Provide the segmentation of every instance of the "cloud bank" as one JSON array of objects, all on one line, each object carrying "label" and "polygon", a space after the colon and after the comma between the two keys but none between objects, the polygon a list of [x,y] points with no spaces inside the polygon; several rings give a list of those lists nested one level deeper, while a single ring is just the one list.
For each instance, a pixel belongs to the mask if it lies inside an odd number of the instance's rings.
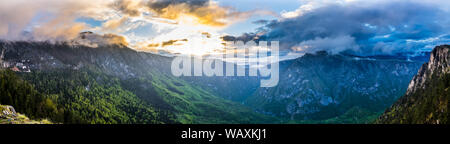
[{"label": "cloud bank", "polygon": [[71,39],[72,44],[88,46],[96,48],[97,47],[100,45],[116,45],[127,46],[128,44],[127,39],[126,41],[125,37],[113,34],[105,34],[101,35],[90,32],[82,32],[77,37],[72,40]]},{"label": "cloud bank", "polygon": [[92,2],[85,0],[67,0],[63,1],[57,0],[35,0],[31,1],[25,0],[15,0],[13,1],[1,0],[0,11],[0,39],[14,40],[27,39],[31,38],[39,40],[48,39],[68,39],[76,37],[81,30],[87,28],[86,24],[73,21],[78,17],[83,15],[87,16],[96,12],[99,7],[98,5],[102,5],[102,2]]},{"label": "cloud bank", "polygon": [[[157,47],[160,51],[168,48],[179,53],[179,46],[207,38],[209,47],[216,50],[221,50],[223,40],[279,40],[281,50],[301,53],[325,50],[334,53],[347,52],[362,55],[389,54],[404,52],[429,51],[436,45],[450,43],[450,2],[446,0],[425,1],[411,0],[375,0],[371,1],[353,0],[300,0],[304,3],[296,10],[281,12],[282,18],[272,21],[264,20],[255,22],[265,26],[253,33],[248,33],[238,37],[225,37],[216,31],[256,14],[267,15],[275,15],[270,11],[259,10],[241,12],[229,7],[223,7],[213,0],[32,0],[0,0],[0,39],[13,40],[71,40],[79,38],[79,33],[83,31],[92,31],[99,34],[92,37],[94,42],[106,42],[141,45],[150,49]],[[90,20],[101,24],[96,25],[79,19]],[[151,36],[141,33],[156,33]],[[104,38],[107,40],[101,41],[97,38]],[[209,33],[205,37],[204,33]]]},{"label": "cloud bank", "polygon": [[[263,27],[254,35],[260,40],[279,40],[282,49],[303,52],[312,52],[324,50],[334,53],[347,52],[363,55],[386,54],[390,54],[402,52],[414,52],[422,50],[429,50],[431,46],[450,42],[449,36],[450,28],[450,14],[448,10],[450,2],[440,1],[429,2],[413,1],[401,1],[397,0],[389,1],[328,1],[326,0],[321,3],[318,1],[308,1],[297,10],[283,13],[284,19],[271,21]],[[248,34],[243,36],[248,37]]]},{"label": "cloud bank", "polygon": [[[256,11],[241,12],[229,7],[223,7],[214,1],[210,0],[35,0],[31,1],[27,0],[0,0],[0,39],[13,40],[71,40],[78,37],[80,32],[87,31],[92,31],[101,35],[106,34],[113,33],[117,35],[130,35],[135,36],[134,30],[144,26],[153,25],[148,33],[168,33],[182,25],[201,27],[195,29],[218,29],[226,27],[236,22],[247,18],[255,14],[271,14],[271,12],[254,10]],[[101,23],[98,26],[82,20],[88,20],[95,23]],[[141,38],[147,40],[151,38]],[[176,39],[185,39],[183,38],[173,38]]]}]

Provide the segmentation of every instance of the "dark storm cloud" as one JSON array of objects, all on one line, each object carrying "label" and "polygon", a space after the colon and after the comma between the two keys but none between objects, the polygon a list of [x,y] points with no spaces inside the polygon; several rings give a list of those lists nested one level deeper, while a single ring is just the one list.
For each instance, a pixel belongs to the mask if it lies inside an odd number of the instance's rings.
[{"label": "dark storm cloud", "polygon": [[237,11],[237,10],[230,7],[224,7],[220,6],[217,2],[210,0],[115,0],[111,7],[121,12],[122,13],[132,17],[141,16],[142,14],[146,14],[150,13],[153,18],[160,18],[177,21],[184,21],[185,23],[189,23],[184,18],[195,19],[195,21],[190,21],[191,23],[205,25],[215,27],[224,27],[228,26],[233,23],[244,20],[248,18],[253,15],[275,15],[273,12],[264,10],[256,10],[244,12]]},{"label": "dark storm cloud", "polygon": [[154,1],[151,1],[147,3],[148,7],[160,13],[162,13],[163,9],[164,9],[172,5],[185,4],[192,8],[205,6],[208,4],[209,0],[158,0]]},{"label": "dark storm cloud", "polygon": [[[280,48],[285,49],[303,50],[307,52],[319,50],[328,50],[334,52],[340,52],[348,50],[362,54],[391,53],[395,52],[412,51],[419,49],[425,45],[407,43],[407,40],[419,40],[436,37],[448,33],[450,24],[448,14],[435,6],[430,4],[407,2],[400,2],[384,2],[373,5],[358,5],[362,3],[355,3],[343,5],[331,5],[323,7],[294,18],[286,19],[279,21],[272,21],[264,27],[259,30],[266,33],[259,37],[266,40],[280,40]],[[331,44],[340,44],[337,47]]]},{"label": "dark storm cloud", "polygon": [[121,11],[121,12],[130,16],[140,16],[141,14],[140,10],[139,12],[140,5],[142,5],[142,2],[140,1],[137,2],[132,0],[117,0],[111,4],[112,8],[117,9],[115,10]]}]

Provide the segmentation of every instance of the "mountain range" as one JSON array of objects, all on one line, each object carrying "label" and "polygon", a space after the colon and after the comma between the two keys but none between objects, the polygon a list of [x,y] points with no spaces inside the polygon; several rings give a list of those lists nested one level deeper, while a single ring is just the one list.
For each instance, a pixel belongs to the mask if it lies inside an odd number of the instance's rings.
[{"label": "mountain range", "polygon": [[2,78],[0,90],[0,104],[15,106],[17,111],[35,119],[47,119],[57,123],[371,123],[406,92],[410,93],[411,85],[408,89],[408,84],[415,75],[429,53],[413,59],[406,59],[395,57],[363,57],[341,54],[329,54],[325,52],[306,54],[300,58],[280,62],[280,83],[274,88],[259,88],[259,77],[176,77],[170,74],[170,66],[173,58],[144,52],[138,52],[123,45],[100,45],[95,48],[63,42],[57,43],[16,41],[18,42],[0,41],[1,61],[0,77]]}]

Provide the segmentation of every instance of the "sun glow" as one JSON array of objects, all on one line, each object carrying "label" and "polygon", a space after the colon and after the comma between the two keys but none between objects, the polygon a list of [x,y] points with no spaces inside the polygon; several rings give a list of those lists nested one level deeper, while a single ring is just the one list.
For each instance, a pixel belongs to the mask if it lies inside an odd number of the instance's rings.
[{"label": "sun glow", "polygon": [[181,14],[176,20],[176,24],[170,25],[164,27],[171,27],[171,31],[167,33],[163,33],[155,37],[148,41],[139,44],[139,48],[144,50],[149,50],[155,52],[161,51],[168,52],[174,54],[192,55],[199,56],[215,54],[222,54],[225,48],[224,43],[221,37],[223,35],[218,32],[222,27],[218,27],[207,25],[202,24],[200,18],[187,14]]}]

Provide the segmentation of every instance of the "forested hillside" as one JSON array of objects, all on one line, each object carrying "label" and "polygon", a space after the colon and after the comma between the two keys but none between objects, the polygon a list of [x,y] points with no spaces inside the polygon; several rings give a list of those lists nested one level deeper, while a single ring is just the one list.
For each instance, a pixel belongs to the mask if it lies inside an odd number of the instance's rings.
[{"label": "forested hillside", "polygon": [[[55,122],[68,123],[276,123],[277,119],[257,113],[237,103],[229,101],[214,95],[197,86],[193,85],[171,75],[166,66],[172,62],[170,58],[135,51],[125,47],[116,45],[96,48],[92,48],[81,46],[74,46],[63,43],[53,44],[42,42],[31,43],[25,42],[15,42],[11,43],[0,43],[1,48],[5,52],[3,61],[11,65],[3,71],[5,79],[13,80],[3,81],[1,99],[0,103],[14,106],[20,112],[38,118],[48,118]],[[33,105],[22,103],[27,98]],[[13,68],[19,64],[23,66],[18,69]],[[15,82],[26,86],[15,86]]]}]

